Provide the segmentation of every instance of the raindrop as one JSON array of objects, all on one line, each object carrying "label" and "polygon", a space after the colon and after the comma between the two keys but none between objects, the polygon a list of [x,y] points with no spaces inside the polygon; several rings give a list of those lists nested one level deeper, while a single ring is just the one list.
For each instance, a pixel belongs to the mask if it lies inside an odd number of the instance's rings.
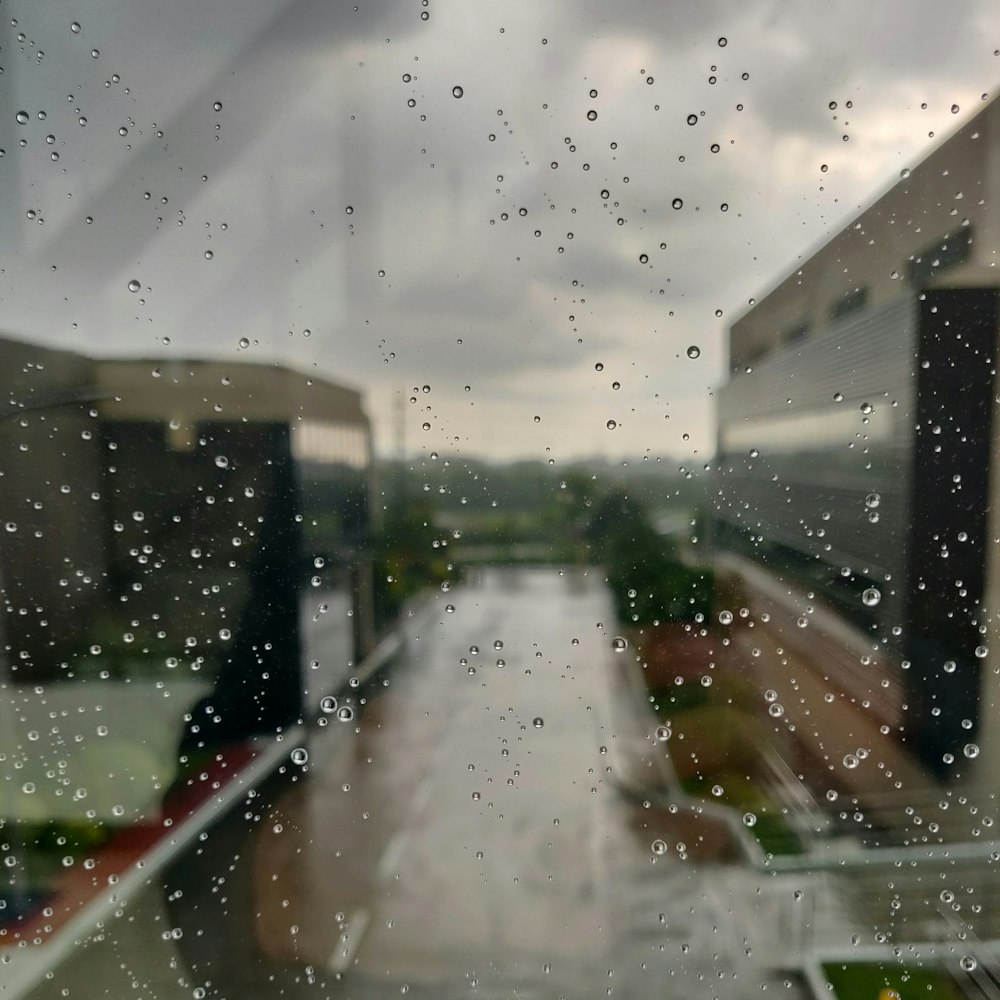
[{"label": "raindrop", "polygon": [[213,105],[214,111],[218,112],[222,110],[222,102],[216,101]]},{"label": "raindrop", "polygon": [[751,812],[748,812],[743,815],[742,819],[745,826],[749,827],[753,827],[757,822],[757,818],[755,814]]},{"label": "raindrop", "polygon": [[668,849],[665,841],[661,839],[656,839],[652,842],[651,849],[655,855],[664,855]]},{"label": "raindrop", "polygon": [[453,96],[457,99],[462,97],[464,93],[464,90],[462,86],[457,85],[452,88],[452,92]]},{"label": "raindrop", "polygon": [[700,357],[700,348],[696,345],[692,345],[687,348],[686,354],[688,358],[692,359],[696,359]]},{"label": "raindrop", "polygon": [[81,30],[81,25],[77,22],[71,22],[70,28],[71,32],[75,34],[79,34]]},{"label": "raindrop", "polygon": [[587,112],[587,116],[588,120],[593,121],[597,120],[598,114],[596,110],[591,109]]},{"label": "raindrop", "polygon": [[680,210],[683,206],[683,199],[677,197],[672,200],[671,204],[674,210]]},{"label": "raindrop", "polygon": [[865,506],[870,509],[876,509],[880,504],[880,495],[874,492],[867,495],[865,499]]},{"label": "raindrop", "polygon": [[503,641],[498,639],[494,641],[493,646],[496,651],[501,651],[504,647]]},{"label": "raindrop", "polygon": [[697,115],[692,113],[687,116],[687,123],[689,126],[693,126],[697,123],[698,119]]},{"label": "raindrop", "polygon": [[[961,958],[959,964],[963,971],[968,972],[974,971],[977,967],[977,961],[972,955],[966,955]],[[953,106],[953,111],[957,110],[957,107]]]},{"label": "raindrop", "polygon": [[718,619],[721,624],[728,625],[732,623],[733,619],[732,611],[724,610],[719,613]]},{"label": "raindrop", "polygon": [[718,43],[719,47],[725,47],[727,44],[727,38],[723,36],[718,39]]},{"label": "raindrop", "polygon": [[337,715],[338,720],[345,723],[353,720],[354,716],[354,710],[349,706],[345,705],[338,708]]},{"label": "raindrop", "polygon": [[238,346],[242,349],[246,349],[250,347],[250,342],[248,338],[242,337],[238,342]]},{"label": "raindrop", "polygon": [[606,425],[608,430],[614,430],[617,425],[615,420],[609,419]]},{"label": "raindrop", "polygon": [[30,119],[29,114],[25,111],[17,111],[16,118],[17,122],[22,125],[27,124]]},{"label": "raindrop", "polygon": [[228,468],[229,464],[229,461],[227,457],[223,455],[218,455],[215,459],[215,464],[218,468],[223,469]]},{"label": "raindrop", "polygon": [[295,748],[291,753],[291,760],[296,764],[301,766],[307,763],[308,759],[308,751],[304,748]]},{"label": "raindrop", "polygon": [[846,768],[851,769],[857,768],[859,764],[859,760],[857,756],[853,754],[846,754],[843,759],[843,764]]},{"label": "raindrop", "polygon": [[671,738],[672,732],[669,726],[661,725],[655,729],[655,737],[658,742],[666,742]]},{"label": "raindrop", "polygon": [[862,595],[862,602],[868,607],[875,607],[880,603],[881,597],[880,591],[875,587],[865,589]]},{"label": "raindrop", "polygon": [[326,695],[320,701],[320,707],[321,711],[327,714],[331,714],[337,710],[338,704],[336,697],[330,695]]},{"label": "raindrop", "polygon": [[618,636],[612,640],[611,647],[617,653],[622,653],[627,649],[628,645],[627,641],[624,637]]},{"label": "raindrop", "polygon": [[135,293],[139,292],[141,288],[140,282],[136,279],[131,279],[128,283],[128,288],[130,292]]},{"label": "raindrop", "polygon": [[974,759],[979,755],[980,749],[978,745],[974,743],[969,743],[964,746],[963,751],[964,756],[968,759]]},{"label": "raindrop", "polygon": [[544,721],[542,717],[534,717],[532,725],[537,729],[541,729],[544,725]]}]

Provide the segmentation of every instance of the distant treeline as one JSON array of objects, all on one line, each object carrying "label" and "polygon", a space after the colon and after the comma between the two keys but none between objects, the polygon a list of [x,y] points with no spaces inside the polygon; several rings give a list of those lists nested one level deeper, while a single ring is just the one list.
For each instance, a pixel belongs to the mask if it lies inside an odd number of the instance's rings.
[{"label": "distant treeline", "polygon": [[475,458],[442,456],[436,459],[422,456],[411,461],[382,460],[379,464],[379,491],[390,505],[404,496],[411,502],[419,498],[428,499],[438,511],[465,514],[498,511],[514,514],[541,510],[562,492],[597,497],[613,489],[623,489],[635,500],[650,509],[692,509],[701,505],[704,494],[704,480],[688,477],[674,460],[649,458],[614,462],[598,458],[552,466],[542,461],[490,462]]},{"label": "distant treeline", "polygon": [[475,563],[543,562],[603,565],[622,623],[687,620],[706,611],[711,599],[711,572],[691,565],[680,553],[699,534],[698,511],[705,508],[707,480],[690,476],[673,464],[652,460],[614,463],[597,459],[559,467],[538,461],[492,463],[475,459],[425,456],[411,464],[383,462],[378,471],[378,498],[384,509],[383,530],[376,544],[376,594],[380,617],[389,617],[420,587],[460,575],[462,567]]}]

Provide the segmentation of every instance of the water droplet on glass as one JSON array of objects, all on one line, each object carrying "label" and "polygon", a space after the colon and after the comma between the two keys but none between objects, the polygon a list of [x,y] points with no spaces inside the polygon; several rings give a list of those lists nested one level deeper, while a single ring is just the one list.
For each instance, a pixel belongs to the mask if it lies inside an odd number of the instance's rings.
[{"label": "water droplet on glass", "polygon": [[215,465],[221,469],[228,468],[229,464],[229,461],[227,457],[223,455],[218,455],[215,459]]},{"label": "water droplet on glass", "polygon": [[128,288],[130,292],[135,293],[139,292],[141,288],[140,282],[136,279],[131,279],[128,283]]},{"label": "water droplet on glass", "polygon": [[81,30],[81,25],[77,22],[71,22],[70,28],[71,32],[75,34],[79,34]]},{"label": "water droplet on glass", "polygon": [[731,611],[728,610],[724,610],[719,613],[718,619],[721,624],[728,625],[732,623],[734,617]]},{"label": "water droplet on glass", "polygon": [[608,430],[614,430],[617,425],[615,420],[609,419],[606,425]]},{"label": "water droplet on glass", "polygon": [[304,765],[308,760],[308,753],[306,749],[301,747],[293,750],[290,755],[293,762],[298,765]]},{"label": "water droplet on glass", "polygon": [[598,114],[596,110],[591,109],[587,112],[587,116],[588,120],[593,121],[597,120]]},{"label": "water droplet on glass", "polygon": [[700,357],[700,348],[696,345],[692,345],[687,348],[686,354],[688,358],[692,359],[696,359]]},{"label": "water droplet on glass", "polygon": [[665,854],[668,848],[666,842],[661,839],[656,839],[651,843],[651,848],[654,854],[659,855]]},{"label": "water droplet on glass", "polygon": [[869,509],[876,509],[880,504],[880,494],[872,492],[865,497],[865,506]]},{"label": "water droplet on glass", "polygon": [[453,96],[457,99],[462,97],[464,93],[464,90],[462,86],[457,85],[452,88],[452,92]]},{"label": "water droplet on glass", "polygon": [[969,743],[964,746],[963,751],[964,756],[968,759],[974,759],[979,755],[980,749],[978,745],[974,743]]},{"label": "water droplet on glass", "polygon": [[843,765],[849,769],[854,769],[858,767],[859,763],[858,757],[853,754],[846,754],[843,759]]},{"label": "water droplet on glass", "polygon": [[25,111],[18,111],[16,115],[16,119],[19,124],[27,124],[30,119],[29,114]]},{"label": "water droplet on glass", "polygon": [[683,206],[683,199],[677,197],[672,200],[671,205],[674,210],[680,210]]},{"label": "water droplet on glass", "polygon": [[354,711],[350,706],[344,705],[337,710],[337,716],[338,720],[345,723],[353,720],[354,716]]},{"label": "water droplet on glass", "polygon": [[881,592],[875,587],[865,589],[862,595],[862,600],[865,606],[870,607],[875,607],[880,603],[881,597]]},{"label": "water droplet on glass", "polygon": [[624,652],[628,646],[628,642],[624,637],[618,636],[613,639],[611,645],[612,648],[615,652],[620,653]]},{"label": "water droplet on glass", "polygon": [[757,818],[755,814],[751,812],[748,812],[743,815],[742,820],[745,826],[750,827],[754,826],[757,822]]},{"label": "water droplet on glass", "polygon": [[655,737],[658,742],[665,742],[669,740],[672,734],[671,730],[668,726],[662,725],[655,729]]},{"label": "water droplet on glass", "polygon": [[535,728],[538,729],[542,728],[544,725],[544,721],[542,717],[535,717],[532,723]]}]

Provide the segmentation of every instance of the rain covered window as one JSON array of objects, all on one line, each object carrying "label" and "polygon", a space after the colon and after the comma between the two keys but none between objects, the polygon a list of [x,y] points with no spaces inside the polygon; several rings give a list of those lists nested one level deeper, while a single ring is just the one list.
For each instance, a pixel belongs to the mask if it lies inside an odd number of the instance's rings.
[{"label": "rain covered window", "polygon": [[0,16],[0,998],[471,998],[983,998],[1000,996],[1000,837],[997,832],[1000,569],[997,352],[1000,333],[1000,13],[987,3],[844,6],[652,3],[267,0],[65,5],[9,1]]}]

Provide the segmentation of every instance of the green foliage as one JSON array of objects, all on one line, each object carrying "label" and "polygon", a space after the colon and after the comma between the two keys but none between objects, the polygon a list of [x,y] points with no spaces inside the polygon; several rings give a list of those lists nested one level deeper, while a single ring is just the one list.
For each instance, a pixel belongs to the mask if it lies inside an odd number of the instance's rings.
[{"label": "green foliage", "polygon": [[376,628],[380,631],[398,615],[406,601],[429,585],[439,585],[447,576],[446,549],[434,548],[440,532],[434,528],[433,513],[427,504],[413,502],[403,510],[388,514],[382,531],[373,543],[373,581]]},{"label": "green foliage", "polygon": [[625,623],[646,624],[671,621],[692,621],[699,613],[707,617],[711,614],[713,587],[713,570],[708,567],[692,567],[681,561],[674,542],[661,536],[655,529],[644,507],[622,490],[609,492],[596,506],[585,533],[594,557],[606,567],[608,583],[614,599],[619,620]]},{"label": "green foliage", "polygon": [[901,1000],[920,997],[935,1000],[959,1000],[963,995],[945,974],[932,969],[910,969],[900,966],[881,965],[876,963],[832,963],[823,965],[823,972],[827,980],[834,988],[836,997],[842,1000],[877,1000],[888,995],[893,989]]}]

